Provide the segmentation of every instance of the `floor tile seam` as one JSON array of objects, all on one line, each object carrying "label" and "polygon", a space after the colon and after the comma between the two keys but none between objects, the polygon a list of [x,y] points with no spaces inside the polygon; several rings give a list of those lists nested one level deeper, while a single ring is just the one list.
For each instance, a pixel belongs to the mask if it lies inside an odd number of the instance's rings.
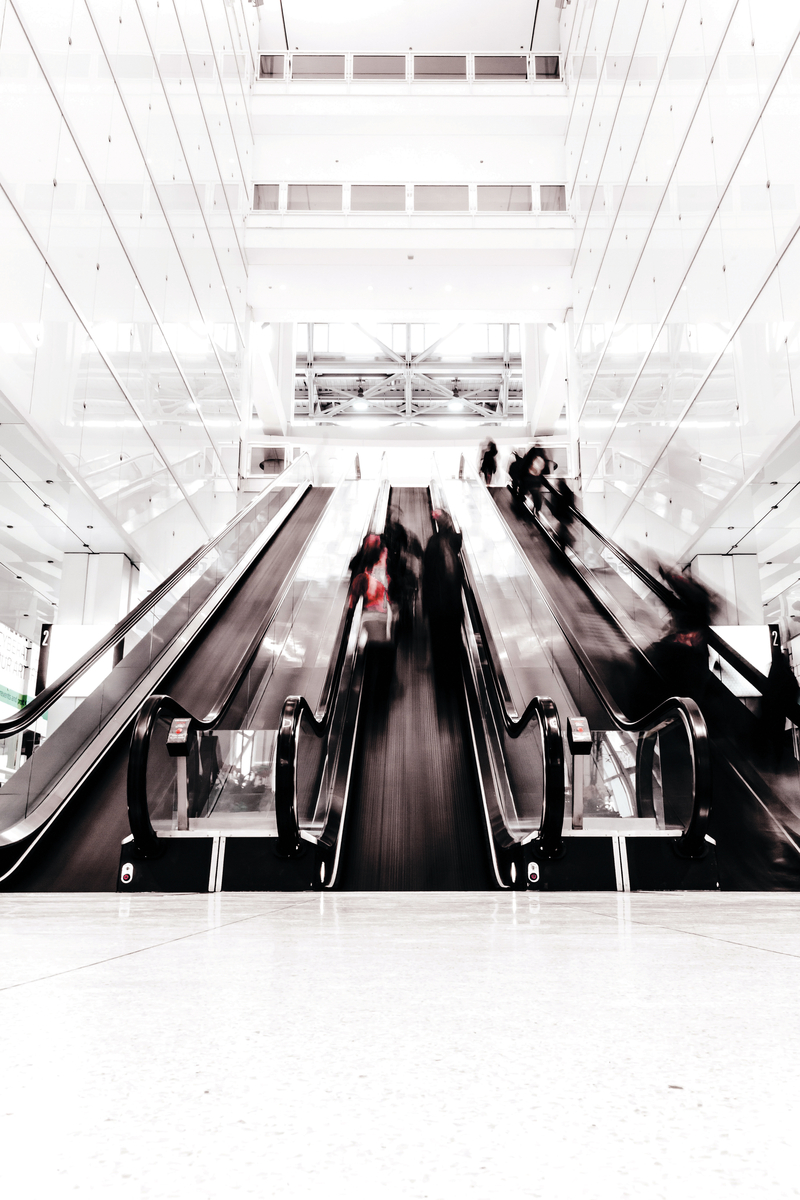
[{"label": "floor tile seam", "polygon": [[[644,928],[650,928],[663,930],[692,937],[697,937],[706,940],[745,949],[753,950],[784,957],[800,959],[800,954],[741,942],[728,938],[693,930],[684,929],[659,922],[646,921],[630,916],[628,923]],[[616,915],[594,913],[594,915],[605,915],[611,920],[617,921]]]},{"label": "floor tile seam", "polygon": [[296,907],[303,902],[298,900],[263,912],[255,913],[233,920],[225,921],[175,937],[156,942],[119,954],[71,967],[61,971],[6,985],[0,985],[0,994],[13,990],[58,978],[139,955],[166,946],[171,945],[218,930],[227,928]]}]

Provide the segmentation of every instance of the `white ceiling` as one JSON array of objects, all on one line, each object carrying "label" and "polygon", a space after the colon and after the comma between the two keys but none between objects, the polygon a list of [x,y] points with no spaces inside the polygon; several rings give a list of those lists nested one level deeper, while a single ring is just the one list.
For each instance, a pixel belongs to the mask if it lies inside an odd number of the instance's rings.
[{"label": "white ceiling", "polygon": [[[430,0],[281,0],[266,0],[258,10],[261,28],[260,43],[262,50],[287,48],[307,52],[405,53],[412,49],[419,53],[456,53],[460,52],[511,53],[530,50],[537,0]],[[534,49],[542,53],[558,50],[558,25],[561,12],[554,0],[540,0]]]}]

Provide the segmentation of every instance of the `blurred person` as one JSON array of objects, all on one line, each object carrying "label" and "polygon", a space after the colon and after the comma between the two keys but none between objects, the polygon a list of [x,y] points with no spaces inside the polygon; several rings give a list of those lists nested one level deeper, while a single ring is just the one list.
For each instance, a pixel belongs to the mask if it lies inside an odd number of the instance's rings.
[{"label": "blurred person", "polygon": [[497,472],[497,461],[498,449],[495,441],[489,440],[482,452],[480,462],[479,471],[487,487],[490,486],[494,477]]},{"label": "blurred person", "polygon": [[574,508],[575,496],[573,491],[564,478],[558,478],[553,485],[553,489],[548,495],[548,507],[555,523],[554,537],[563,550],[574,545],[575,539],[572,529],[574,518]]},{"label": "blurred person", "polygon": [[668,631],[658,644],[651,647],[650,656],[675,694],[687,694],[699,702],[705,693],[709,678],[708,631],[718,609],[718,600],[702,583],[681,571],[660,565],[659,572],[669,588],[673,598],[667,601],[670,612]]},{"label": "blurred person", "polygon": [[363,599],[362,626],[367,634],[368,669],[377,689],[377,698],[380,705],[387,701],[394,668],[395,643],[394,638],[394,614],[389,595],[390,580],[387,568],[388,549],[382,537],[374,533],[367,536],[360,552],[352,560],[357,569],[351,584],[350,606],[354,607],[359,599]]},{"label": "blurred person", "polygon": [[399,638],[413,627],[422,555],[422,546],[413,531],[409,532],[400,520],[402,513],[400,509],[392,508],[385,532],[385,541],[387,548],[387,567],[389,578],[389,599],[398,609],[397,633]]},{"label": "blurred person", "polygon": [[[369,533],[363,540],[361,545],[349,562],[348,568],[354,578],[365,570],[367,565],[372,566],[380,556],[380,550],[384,544],[383,538],[377,533]],[[377,557],[375,551],[378,551]]]},{"label": "blurred person", "polygon": [[360,553],[352,560],[354,576],[351,586],[350,607],[354,607],[357,599],[364,598],[364,612],[386,614],[389,610],[389,579],[387,567],[388,557],[388,550],[381,537],[375,533],[367,535]]},{"label": "blurred person", "polygon": [[429,539],[423,555],[423,610],[428,620],[435,674],[440,685],[447,687],[452,686],[458,676],[460,660],[461,628],[463,617],[463,570],[459,556],[462,543],[462,535],[456,532],[449,515],[440,510],[435,510],[432,515],[437,528]]},{"label": "blurred person", "polygon": [[776,772],[780,771],[786,750],[787,711],[798,702],[798,683],[786,655],[778,649],[773,655],[766,688],[762,696],[757,729],[757,748],[762,755],[767,769]]},{"label": "blurred person", "polygon": [[530,494],[534,511],[537,515],[541,511],[543,496],[543,476],[549,474],[551,465],[555,467],[558,463],[551,463],[545,450],[539,446],[533,446],[521,457],[517,456],[517,461],[512,464],[514,470],[509,469],[509,473],[512,477],[512,495],[519,504],[524,503],[525,497]]}]

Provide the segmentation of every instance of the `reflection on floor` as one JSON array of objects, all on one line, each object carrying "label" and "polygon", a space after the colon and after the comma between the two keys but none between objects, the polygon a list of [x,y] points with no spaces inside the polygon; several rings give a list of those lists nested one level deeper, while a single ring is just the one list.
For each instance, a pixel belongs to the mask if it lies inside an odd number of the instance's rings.
[{"label": "reflection on floor", "polygon": [[214,896],[0,895],[0,1128],[8,1195],[160,1197],[428,1197],[679,1197],[798,1196],[795,1145],[799,1094],[797,999],[800,989],[800,896],[783,894],[525,894],[385,892],[329,895],[223,894]]}]

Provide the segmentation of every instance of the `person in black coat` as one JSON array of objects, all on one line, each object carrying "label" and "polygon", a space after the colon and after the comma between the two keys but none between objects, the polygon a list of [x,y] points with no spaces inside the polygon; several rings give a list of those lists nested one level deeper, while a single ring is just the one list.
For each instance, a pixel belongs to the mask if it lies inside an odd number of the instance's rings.
[{"label": "person in black coat", "polygon": [[441,683],[450,683],[456,678],[460,658],[461,626],[463,619],[463,571],[459,556],[463,536],[456,532],[448,515],[438,510],[433,514],[437,528],[428,541],[423,557],[423,610],[428,620],[435,671]]},{"label": "person in black coat", "polygon": [[781,651],[773,654],[771,666],[767,679],[767,687],[762,695],[758,725],[759,747],[767,769],[777,773],[781,768],[787,747],[785,732],[787,713],[798,701],[798,683],[787,658]]},{"label": "person in black coat", "polygon": [[494,476],[497,471],[497,459],[498,449],[496,444],[490,440],[482,453],[479,471],[484,480],[486,487],[490,485]]},{"label": "person in black coat", "polygon": [[574,521],[574,493],[565,478],[560,478],[555,481],[552,491],[548,494],[548,505],[555,524],[555,537],[562,549],[573,546],[575,542],[572,526]]},{"label": "person in black coat", "polygon": [[516,502],[522,505],[526,495],[530,494],[535,512],[539,512],[542,506],[543,476],[550,473],[551,462],[545,450],[538,446],[533,446],[522,456],[517,456],[509,467],[512,494]]}]

